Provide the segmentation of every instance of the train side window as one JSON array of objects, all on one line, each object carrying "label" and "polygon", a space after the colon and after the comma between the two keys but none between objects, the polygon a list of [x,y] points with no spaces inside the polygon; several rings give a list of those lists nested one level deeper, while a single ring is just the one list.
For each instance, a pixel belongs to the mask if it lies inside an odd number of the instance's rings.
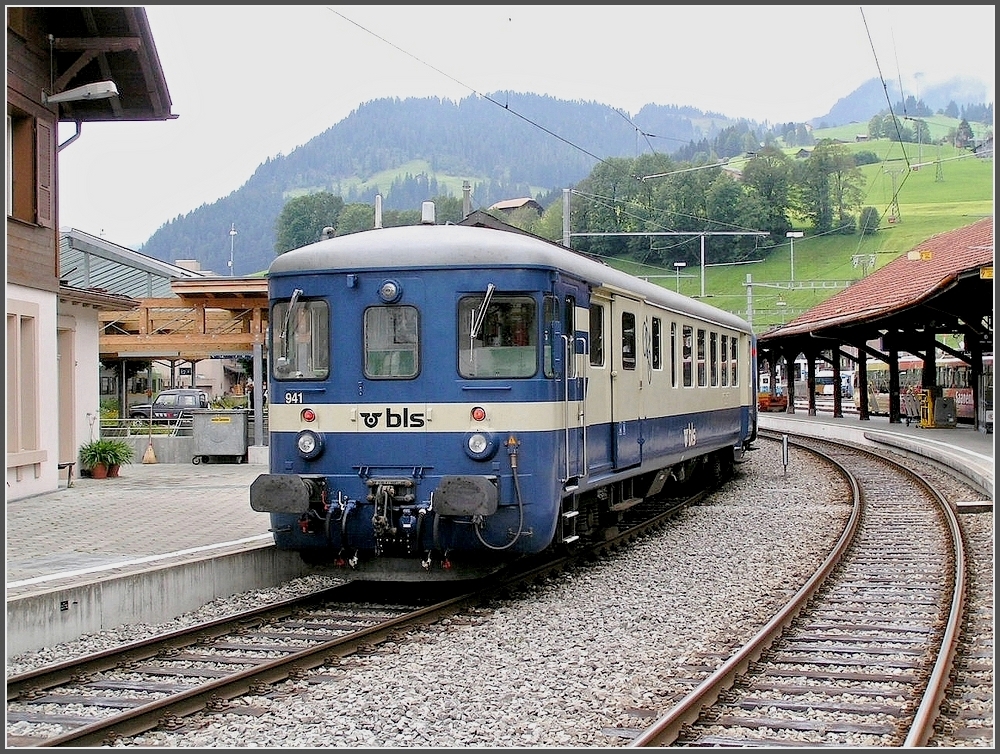
[{"label": "train side window", "polygon": [[576,314],[576,300],[575,296],[566,296],[564,303],[564,309],[563,332],[569,339],[569,356],[565,366],[567,378],[575,378],[577,375],[577,366],[576,351],[577,347],[576,338],[576,326],[575,322]]},{"label": "train side window", "polygon": [[670,363],[671,387],[677,387],[677,322],[671,322],[670,329]]},{"label": "train side window", "polygon": [[713,331],[709,333],[709,359],[710,385],[716,388],[719,384],[719,367],[718,334]]},{"label": "train side window", "polygon": [[652,368],[655,370],[661,370],[663,365],[662,362],[662,349],[661,345],[662,335],[662,330],[661,319],[653,316],[652,321],[651,334]]},{"label": "train side window", "polygon": [[273,360],[274,376],[278,379],[325,379],[329,374],[330,361],[329,344],[329,307],[325,301],[306,301],[296,300],[290,310],[290,302],[279,302],[274,305],[271,320],[273,330],[272,341],[275,345],[276,356]]},{"label": "train side window", "polygon": [[488,300],[483,294],[463,297],[458,304],[458,355],[460,376],[468,378],[523,378],[532,376],[537,372],[538,354],[538,328],[536,303],[530,296],[492,293]]},{"label": "train side window", "polygon": [[707,383],[706,356],[706,331],[700,327],[697,331],[697,383],[699,387],[705,387]]},{"label": "train side window", "polygon": [[731,369],[731,385],[735,387],[739,385],[738,374],[738,340],[736,336],[733,336],[730,341]]},{"label": "train side window", "polygon": [[553,323],[559,320],[558,305],[558,298],[547,293],[543,299],[543,337],[546,345],[543,349],[543,372],[546,377],[552,377],[556,375],[553,366],[553,349],[560,349],[560,352],[565,352],[564,344],[555,342],[549,344],[548,340],[551,334],[551,327]]},{"label": "train side window", "polygon": [[564,355],[564,362],[565,376],[570,379],[576,377],[576,349],[575,316],[576,300],[574,296],[566,296],[564,300],[564,308],[560,319],[559,303],[556,297],[548,294],[544,297],[543,332],[545,338],[549,337],[550,327],[554,322],[561,320],[562,335],[569,340],[561,343],[554,343],[543,349],[543,364],[545,377],[554,377],[554,371],[552,365],[552,348],[559,348]]},{"label": "train side window", "polygon": [[721,384],[723,387],[728,386],[729,364],[728,336],[725,334],[720,335],[720,353],[721,359],[720,372]]},{"label": "train side window", "polygon": [[367,308],[364,315],[364,372],[366,377],[374,379],[395,379],[415,377],[419,370],[419,320],[417,308],[410,306],[375,306]]},{"label": "train side window", "polygon": [[683,382],[684,387],[689,387],[693,386],[693,327],[686,325],[683,327],[682,350],[683,348],[682,358]]},{"label": "train side window", "polygon": [[591,304],[590,309],[589,326],[590,348],[590,366],[603,367],[605,362],[604,355],[604,331],[603,308],[600,304]]},{"label": "train side window", "polygon": [[623,312],[621,320],[622,334],[622,365],[625,370],[635,370],[636,366],[636,334],[635,315],[630,312]]}]

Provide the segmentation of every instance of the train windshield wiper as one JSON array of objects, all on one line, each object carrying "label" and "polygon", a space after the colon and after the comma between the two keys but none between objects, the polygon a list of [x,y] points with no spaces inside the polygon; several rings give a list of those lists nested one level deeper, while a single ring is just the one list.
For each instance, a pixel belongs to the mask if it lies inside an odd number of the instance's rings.
[{"label": "train windshield wiper", "polygon": [[470,337],[474,339],[477,337],[484,321],[487,310],[492,298],[495,287],[494,283],[489,283],[484,295],[484,300],[481,309],[474,316],[471,328]]},{"label": "train windshield wiper", "polygon": [[287,362],[288,348],[290,338],[289,325],[292,320],[292,315],[298,303],[298,300],[303,291],[297,288],[293,291],[281,328],[280,335],[280,339],[282,343],[279,353],[279,358]]}]

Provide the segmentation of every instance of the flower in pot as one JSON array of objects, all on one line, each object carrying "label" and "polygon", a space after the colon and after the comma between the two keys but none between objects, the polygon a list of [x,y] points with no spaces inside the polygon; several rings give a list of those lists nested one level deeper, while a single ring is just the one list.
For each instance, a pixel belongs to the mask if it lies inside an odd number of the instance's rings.
[{"label": "flower in pot", "polygon": [[80,447],[79,456],[82,468],[89,469],[93,478],[104,478],[110,474],[116,476],[117,472],[111,472],[112,469],[117,469],[120,465],[132,462],[133,450],[130,444],[122,440],[102,438],[85,444]]}]

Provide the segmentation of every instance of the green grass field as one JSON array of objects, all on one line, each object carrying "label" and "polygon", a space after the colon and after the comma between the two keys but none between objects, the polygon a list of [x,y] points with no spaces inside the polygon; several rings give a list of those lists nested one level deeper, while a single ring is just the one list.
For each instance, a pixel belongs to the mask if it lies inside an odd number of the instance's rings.
[{"label": "green grass field", "polygon": [[[704,293],[709,303],[747,318],[747,275],[752,281],[752,324],[758,333],[787,322],[854,282],[912,249],[931,236],[965,226],[994,214],[994,160],[973,157],[969,151],[949,147],[906,145],[880,140],[847,145],[852,151],[871,150],[885,162],[861,167],[868,184],[862,206],[874,206],[884,218],[876,234],[862,238],[860,234],[815,236],[809,227],[795,225],[805,236],[794,240],[794,287],[789,287],[792,263],[790,242],[782,238],[779,246],[761,253],[759,262],[736,265],[714,266],[708,254],[704,271]],[[679,291],[690,296],[702,295],[702,269],[697,266],[687,266],[680,278]],[[677,284],[673,269],[659,270],[614,262],[615,266],[642,276],[665,275],[654,281],[673,289]],[[894,188],[898,191],[898,214],[894,222],[888,221]],[[925,164],[917,168],[919,151]]]}]

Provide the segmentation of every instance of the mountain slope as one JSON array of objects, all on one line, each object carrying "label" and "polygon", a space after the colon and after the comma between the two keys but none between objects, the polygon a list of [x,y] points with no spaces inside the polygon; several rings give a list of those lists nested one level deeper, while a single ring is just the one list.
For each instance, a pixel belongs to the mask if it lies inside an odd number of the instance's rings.
[{"label": "mountain slope", "polygon": [[[569,187],[588,175],[600,158],[635,155],[636,150],[649,151],[648,143],[637,144],[637,128],[623,114],[597,102],[571,102],[533,94],[498,93],[484,97],[471,96],[457,103],[436,98],[384,99],[363,104],[347,118],[285,156],[267,159],[238,190],[210,205],[205,205],[165,223],[142,247],[141,252],[160,260],[197,259],[205,269],[228,270],[231,226],[236,225],[234,274],[249,274],[266,268],[274,257],[275,222],[286,199],[299,193],[323,190],[342,195],[346,202],[372,202],[376,192],[383,195],[385,209],[415,209],[411,195],[371,182],[373,176],[416,160],[426,162],[431,173],[472,182],[474,209],[488,207],[496,201]],[[736,122],[721,115],[708,115],[694,109],[647,105],[635,119],[645,134],[656,134],[655,150],[668,153],[693,141],[712,138],[719,130]]]},{"label": "mountain slope", "polygon": [[[630,120],[627,115],[601,103],[563,100],[534,94],[503,92],[470,97],[457,102],[435,98],[381,99],[362,104],[346,118],[288,154],[266,159],[239,190],[167,222],[140,248],[143,253],[163,261],[197,260],[203,268],[224,275],[233,249],[234,275],[252,274],[266,269],[275,256],[275,224],[285,202],[293,196],[323,190],[342,196],[345,202],[373,203],[375,194],[382,194],[384,209],[417,209],[421,201],[443,194],[459,197],[463,180],[472,184],[473,209],[483,209],[500,200],[526,196],[536,198],[577,184],[604,158],[633,156],[644,152],[673,153],[693,143],[713,139],[720,131],[737,123],[737,119],[688,107],[647,104]],[[866,121],[886,106],[880,82],[874,79],[840,102],[821,121],[828,125]],[[957,97],[986,91],[982,84],[955,82],[955,97],[934,91],[934,106],[942,108]],[[425,165],[426,175],[405,174],[401,166]],[[744,120],[761,138],[770,126]],[[238,235],[229,236],[234,225]]]}]

